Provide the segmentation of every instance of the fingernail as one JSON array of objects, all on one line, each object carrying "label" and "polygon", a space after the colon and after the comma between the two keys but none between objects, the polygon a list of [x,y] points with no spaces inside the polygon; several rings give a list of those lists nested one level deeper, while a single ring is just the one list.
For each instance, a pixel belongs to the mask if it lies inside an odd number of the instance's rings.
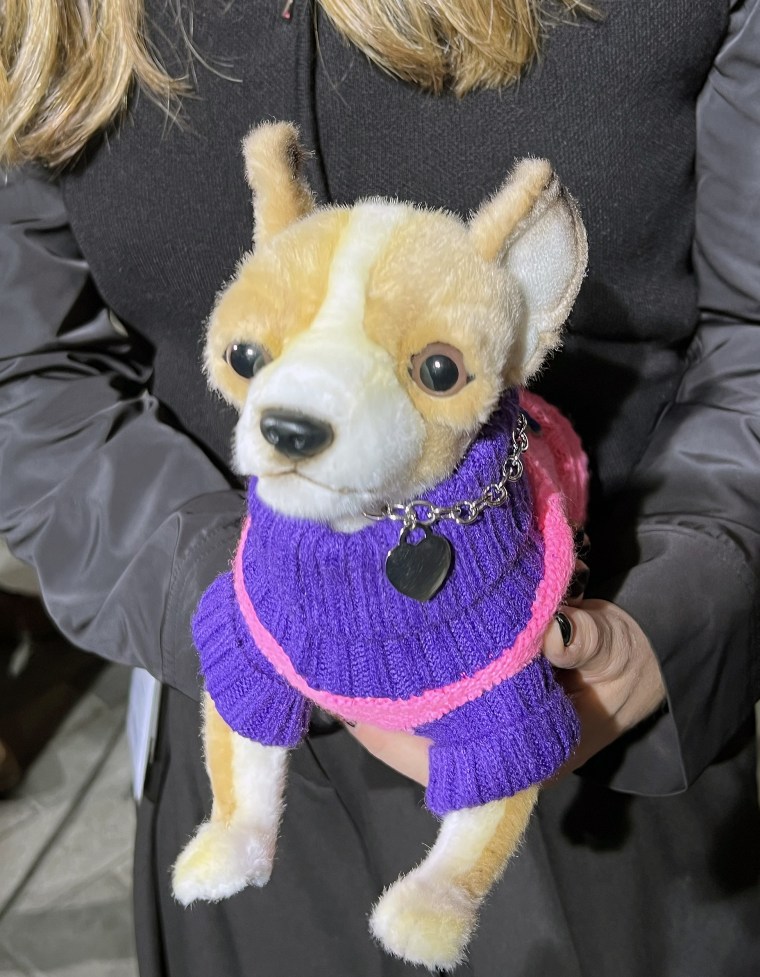
[{"label": "fingernail", "polygon": [[566,648],[571,643],[573,634],[572,624],[567,616],[563,612],[559,612],[554,616],[560,630],[563,644]]},{"label": "fingernail", "polygon": [[583,595],[588,584],[590,574],[590,570],[586,567],[582,567],[574,573],[569,586],[568,593],[569,598],[574,599]]}]

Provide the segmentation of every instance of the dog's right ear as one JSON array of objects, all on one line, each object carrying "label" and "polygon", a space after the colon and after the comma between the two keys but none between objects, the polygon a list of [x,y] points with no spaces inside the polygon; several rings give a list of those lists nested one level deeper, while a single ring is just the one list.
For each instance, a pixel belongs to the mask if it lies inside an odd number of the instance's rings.
[{"label": "dog's right ear", "polygon": [[253,193],[254,225],[254,243],[256,247],[265,243],[289,225],[313,211],[315,207],[314,196],[302,174],[302,163],[306,154],[300,145],[297,128],[291,123],[264,123],[253,129],[244,140],[243,147],[247,179]]}]

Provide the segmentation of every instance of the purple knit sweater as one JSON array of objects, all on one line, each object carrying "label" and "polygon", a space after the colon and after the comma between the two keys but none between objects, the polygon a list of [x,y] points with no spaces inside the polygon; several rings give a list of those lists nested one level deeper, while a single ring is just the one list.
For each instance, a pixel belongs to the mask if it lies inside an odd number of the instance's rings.
[{"label": "purple knit sweater", "polygon": [[[399,525],[385,520],[350,535],[274,512],[259,500],[253,479],[248,494],[250,524],[242,544],[241,578],[259,625],[285,655],[297,676],[309,689],[355,700],[388,700],[392,726],[393,702],[404,702],[477,673],[511,648],[530,620],[538,586],[544,574],[544,541],[535,524],[528,478],[509,484],[509,502],[487,511],[469,527],[441,521],[433,531],[450,539],[455,555],[449,579],[434,597],[424,604],[396,592],[382,572],[386,554],[398,541]],[[578,737],[577,717],[540,654],[512,677],[415,730],[433,740],[427,806],[438,814],[510,795],[551,775],[568,757]],[[285,681],[254,640],[228,572],[205,592],[194,621],[194,635],[207,688],[224,720],[239,733],[264,743],[294,747],[306,732],[311,705],[304,695]],[[499,479],[500,466],[510,452],[517,398],[510,394],[466,454],[455,473],[425,496],[440,505],[478,497],[486,485]]]}]

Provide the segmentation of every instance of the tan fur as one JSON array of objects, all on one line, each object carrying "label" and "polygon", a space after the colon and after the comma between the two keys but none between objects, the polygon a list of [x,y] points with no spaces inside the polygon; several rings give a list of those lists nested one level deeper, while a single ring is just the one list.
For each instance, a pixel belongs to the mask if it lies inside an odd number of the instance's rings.
[{"label": "tan fur", "polygon": [[[518,303],[510,301],[510,284],[493,264],[484,260],[473,249],[466,227],[453,215],[409,208],[408,217],[395,233],[374,270],[369,286],[364,327],[367,335],[390,353],[396,364],[398,379],[426,424],[427,436],[425,451],[417,471],[409,475],[420,485],[432,485],[453,469],[467,445],[493,409],[502,386],[502,370],[508,359],[513,339],[513,323],[510,312]],[[431,398],[413,382],[408,372],[412,356],[439,340],[461,349],[471,381],[455,398]]]},{"label": "tan fur", "polygon": [[[368,289],[364,325],[367,336],[388,351],[396,363],[398,379],[428,427],[426,447],[418,469],[409,475],[417,487],[432,485],[451,470],[492,410],[503,385],[502,373],[511,351],[518,300],[513,286],[493,262],[484,260],[473,247],[466,226],[452,215],[409,207],[407,216],[373,270]],[[290,338],[309,328],[324,297],[331,260],[351,215],[348,209],[324,209],[257,248],[254,256],[243,261],[232,284],[221,293],[210,321],[206,351],[206,365],[211,384],[240,410],[249,386],[224,361],[224,352],[231,342],[258,342],[277,358]],[[412,356],[441,338],[461,349],[473,380],[456,398],[432,399],[411,381],[408,369]]]},{"label": "tan fur", "polygon": [[[286,513],[296,491],[304,491],[302,518],[308,518],[319,488],[328,498],[318,517],[347,533],[367,524],[362,493],[385,491],[384,472],[397,464],[399,498],[379,498],[377,503],[406,501],[451,473],[507,386],[523,383],[559,342],[560,328],[580,285],[586,262],[585,235],[576,208],[545,160],[521,161],[499,191],[466,224],[454,215],[379,199],[351,208],[313,208],[313,200],[298,171],[299,148],[292,125],[266,125],[246,139],[246,165],[254,194],[256,250],[242,261],[232,282],[220,295],[209,323],[205,361],[211,384],[242,411],[234,446],[241,471],[259,477],[259,496]],[[536,786],[513,797],[446,815],[434,847],[421,864],[386,891],[372,915],[372,930],[390,952],[427,967],[448,969],[460,962],[476,921],[478,908],[519,844],[538,795]],[[185,849],[175,872],[175,890],[181,900],[224,897],[247,884],[264,884],[272,867],[285,760],[270,747],[257,747],[228,730],[210,704],[207,708],[207,759],[214,792],[214,815]],[[434,342],[457,348],[468,380],[449,395],[435,395],[417,385],[411,363]],[[331,438],[310,455],[265,438],[261,420],[267,412],[289,412],[329,424]],[[268,351],[273,361],[251,380],[243,380],[224,362],[224,352],[232,342],[255,343]],[[261,490],[265,477],[275,483],[266,497]],[[218,819],[227,819],[227,831],[217,831]],[[256,835],[256,845],[246,842],[246,830]]]},{"label": "tan fur", "polygon": [[482,204],[468,223],[473,245],[486,261],[497,261],[518,225],[529,217],[544,191],[550,184],[553,174],[551,165],[546,159],[524,159],[519,162],[494,196]]},{"label": "tan fur", "polygon": [[[498,265],[512,242],[539,220],[549,207],[567,204],[575,212],[572,200],[561,196],[560,185],[546,160],[522,160],[498,192],[479,208],[467,226],[450,214],[407,207],[407,217],[374,267],[368,290],[364,327],[368,336],[388,351],[396,362],[399,380],[423,417],[437,427],[430,431],[430,447],[439,460],[427,463],[425,477],[435,478],[453,458],[443,444],[450,431],[457,451],[465,444],[489,413],[504,382],[503,369],[519,374],[534,372],[544,353],[555,346],[557,325],[546,331],[527,368],[508,363],[520,308],[514,285]],[[324,209],[302,221],[313,209],[313,196],[290,162],[302,156],[294,126],[279,123],[260,126],[245,141],[247,173],[255,192],[256,256],[244,260],[231,286],[222,293],[212,318],[208,336],[207,364],[212,384],[232,403],[240,406],[248,384],[221,364],[221,355],[231,341],[259,341],[276,357],[289,337],[308,327],[323,299],[330,261],[350,217],[347,209]],[[443,340],[461,348],[474,380],[455,398],[433,401],[408,378],[408,362],[429,343]],[[579,282],[574,279],[565,296],[571,304]],[[299,220],[296,234],[280,233]],[[561,320],[568,312],[564,304],[553,317]],[[583,275],[585,253],[578,261],[578,277]]]},{"label": "tan fur", "polygon": [[[499,191],[481,206],[466,225],[452,214],[402,205],[403,218],[373,265],[367,284],[363,326],[366,336],[389,353],[395,365],[397,379],[426,426],[425,444],[417,464],[408,470],[408,490],[414,494],[424,491],[451,471],[492,410],[504,385],[521,384],[538,369],[547,353],[558,345],[560,328],[577,291],[585,266],[585,236],[572,200],[565,195],[547,160],[527,159],[518,163]],[[210,321],[206,350],[206,366],[211,384],[231,403],[241,410],[250,386],[223,361],[229,343],[245,341],[262,345],[275,360],[285,351],[289,339],[309,328],[325,297],[331,261],[351,220],[349,208],[323,208],[314,212],[312,195],[298,172],[302,153],[294,125],[282,123],[259,126],[244,142],[248,178],[254,193],[256,251],[243,260],[231,285],[221,293]],[[576,257],[572,281],[550,310],[542,310],[536,321],[523,322],[526,300],[510,265],[511,256],[531,234],[539,234],[553,210],[567,211],[567,224],[574,226]],[[453,398],[433,398],[414,383],[408,370],[412,358],[429,344],[443,341],[461,350],[471,381]]]},{"label": "tan fur", "polygon": [[[517,285],[501,265],[509,244],[537,224],[550,207],[564,205],[559,183],[546,160],[526,160],[519,163],[499,192],[482,206],[466,226],[453,215],[406,206],[404,219],[373,268],[367,290],[364,326],[367,336],[387,351],[396,363],[397,378],[427,426],[426,446],[417,467],[409,473],[410,490],[421,491],[450,472],[494,406],[506,379],[510,385],[523,381],[537,369],[547,352],[557,346],[560,326],[568,310],[562,307],[541,330],[529,363],[520,362],[522,337],[516,334],[522,308]],[[255,196],[257,250],[243,261],[231,286],[222,293],[211,320],[205,357],[210,380],[228,401],[241,408],[249,383],[236,375],[223,360],[224,351],[231,342],[249,341],[263,345],[275,359],[291,337],[308,328],[324,298],[330,263],[351,215],[347,209],[323,209],[303,219],[312,204],[310,193],[288,166],[288,157],[300,155],[293,126],[280,124],[258,128],[246,142],[247,165]],[[455,398],[431,398],[410,379],[409,363],[426,345],[442,340],[462,350],[471,381]],[[566,295],[570,303],[579,284],[574,280]],[[577,262],[582,276],[585,255]]]},{"label": "tan fur", "polygon": [[211,902],[227,898],[249,885],[264,886],[270,877],[279,822],[283,806],[284,772],[287,751],[283,748],[262,746],[238,735],[220,717],[209,696],[205,694],[203,703],[205,758],[213,795],[212,811],[209,820],[202,823],[183,849],[173,867],[172,884],[174,895],[185,906],[200,899]]},{"label": "tan fur", "polygon": [[519,846],[537,798],[538,788],[532,787],[512,797],[455,812],[445,817],[436,842],[426,859],[409,874],[401,878],[385,892],[373,911],[370,925],[374,934],[392,953],[410,962],[445,970],[453,968],[463,960],[466,946],[476,925],[480,905]]},{"label": "tan fur", "polygon": [[232,282],[220,293],[210,319],[204,357],[210,384],[230,403],[241,410],[250,384],[237,375],[224,360],[224,352],[232,342],[250,342],[260,344],[274,357],[279,356],[290,338],[307,329],[313,320],[324,298],[332,256],[349,218],[348,209],[333,208],[320,211],[298,226],[295,233],[283,232],[256,251],[255,261],[250,257],[243,259]]},{"label": "tan fur", "polygon": [[489,892],[494,883],[501,875],[508,861],[515,853],[520,843],[538,798],[538,787],[532,787],[500,802],[495,802],[501,805],[500,814],[492,831],[488,826],[480,839],[474,839],[475,845],[482,844],[480,854],[475,847],[473,862],[456,876],[455,883],[463,889],[474,899],[480,900]]},{"label": "tan fur", "polygon": [[302,175],[304,152],[299,143],[297,129],[293,124],[265,123],[254,129],[243,142],[243,151],[249,185],[254,192],[254,242],[257,247],[262,246],[291,224],[313,211],[315,204],[313,195]]},{"label": "tan fur", "polygon": [[228,824],[233,820],[237,806],[233,773],[233,747],[230,729],[219,715],[209,695],[204,693],[203,702],[205,763],[213,794],[212,820],[220,820]]}]

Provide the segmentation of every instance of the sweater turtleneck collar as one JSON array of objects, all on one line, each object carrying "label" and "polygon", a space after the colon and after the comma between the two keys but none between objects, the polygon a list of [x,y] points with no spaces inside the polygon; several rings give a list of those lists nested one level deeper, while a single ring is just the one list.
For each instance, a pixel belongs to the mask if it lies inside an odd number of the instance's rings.
[{"label": "sweater turtleneck collar", "polygon": [[[352,696],[407,698],[475,673],[509,648],[529,620],[536,589],[543,574],[543,540],[533,524],[530,488],[525,477],[509,485],[506,505],[487,510],[469,527],[446,521],[437,524],[433,532],[448,539],[454,552],[453,566],[442,589],[424,604],[397,592],[383,573],[386,555],[399,541],[399,523],[380,521],[350,534],[276,513],[259,500],[252,479],[248,497],[250,521],[242,552],[244,585],[262,625],[287,654],[295,669],[314,688]],[[425,495],[437,506],[479,497],[486,485],[499,480],[502,465],[510,453],[518,409],[516,393],[510,392],[466,453],[455,472]]]}]

